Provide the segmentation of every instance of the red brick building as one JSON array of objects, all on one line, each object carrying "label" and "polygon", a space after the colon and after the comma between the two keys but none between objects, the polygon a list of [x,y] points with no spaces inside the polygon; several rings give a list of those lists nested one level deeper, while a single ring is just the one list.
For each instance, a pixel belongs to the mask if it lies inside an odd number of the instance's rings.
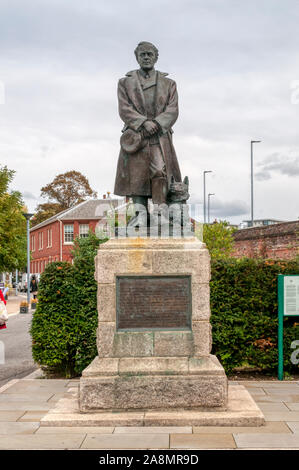
[{"label": "red brick building", "polygon": [[107,229],[107,213],[113,208],[117,207],[119,200],[115,199],[104,199],[100,200],[91,200],[85,201],[74,207],[61,212],[30,229],[31,273],[39,274],[43,272],[48,263],[56,261],[72,261],[71,252],[73,248],[73,240],[77,237],[87,237],[89,230],[95,231],[96,225],[105,232]]},{"label": "red brick building", "polygon": [[242,257],[244,256],[252,258],[263,257],[261,258],[284,259],[292,259],[299,255],[299,221],[292,222],[285,222],[263,227],[257,227],[239,230],[234,233],[235,246],[233,256],[238,257]]}]

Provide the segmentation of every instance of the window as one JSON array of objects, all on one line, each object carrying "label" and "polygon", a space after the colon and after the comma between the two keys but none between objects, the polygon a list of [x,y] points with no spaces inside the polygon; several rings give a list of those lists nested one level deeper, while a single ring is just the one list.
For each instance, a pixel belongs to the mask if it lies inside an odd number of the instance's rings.
[{"label": "window", "polygon": [[41,231],[38,235],[38,238],[39,250],[43,249],[43,234]]},{"label": "window", "polygon": [[47,247],[49,247],[47,248],[52,247],[52,229],[48,229],[47,232]]},{"label": "window", "polygon": [[64,225],[64,243],[71,243],[73,242],[74,234],[74,226],[72,225]]},{"label": "window", "polygon": [[79,227],[79,234],[80,238],[84,238],[88,236],[89,229],[89,225],[87,224],[80,224]]},{"label": "window", "polygon": [[34,252],[35,250],[35,235],[32,235],[31,240],[31,251]]}]

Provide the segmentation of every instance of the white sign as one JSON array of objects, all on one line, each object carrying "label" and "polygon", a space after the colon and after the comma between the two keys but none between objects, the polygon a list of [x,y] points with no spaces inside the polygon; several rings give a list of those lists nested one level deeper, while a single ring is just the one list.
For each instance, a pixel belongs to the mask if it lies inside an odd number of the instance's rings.
[{"label": "white sign", "polygon": [[285,276],[284,279],[284,315],[286,316],[299,315],[299,276]]}]

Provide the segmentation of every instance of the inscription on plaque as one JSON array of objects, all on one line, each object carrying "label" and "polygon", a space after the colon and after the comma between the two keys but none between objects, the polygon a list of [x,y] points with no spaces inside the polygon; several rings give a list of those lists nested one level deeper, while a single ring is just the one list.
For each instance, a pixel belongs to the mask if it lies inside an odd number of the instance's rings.
[{"label": "inscription on plaque", "polygon": [[158,329],[191,329],[191,276],[118,276],[116,280],[116,298],[117,330]]}]

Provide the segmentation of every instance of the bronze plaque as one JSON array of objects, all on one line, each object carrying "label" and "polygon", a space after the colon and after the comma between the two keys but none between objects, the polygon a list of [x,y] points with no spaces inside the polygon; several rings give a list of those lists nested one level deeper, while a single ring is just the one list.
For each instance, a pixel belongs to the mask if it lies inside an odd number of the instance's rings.
[{"label": "bronze plaque", "polygon": [[116,303],[117,325],[118,330],[162,329],[170,330],[173,329],[191,329],[191,276],[117,276],[116,283]]}]

